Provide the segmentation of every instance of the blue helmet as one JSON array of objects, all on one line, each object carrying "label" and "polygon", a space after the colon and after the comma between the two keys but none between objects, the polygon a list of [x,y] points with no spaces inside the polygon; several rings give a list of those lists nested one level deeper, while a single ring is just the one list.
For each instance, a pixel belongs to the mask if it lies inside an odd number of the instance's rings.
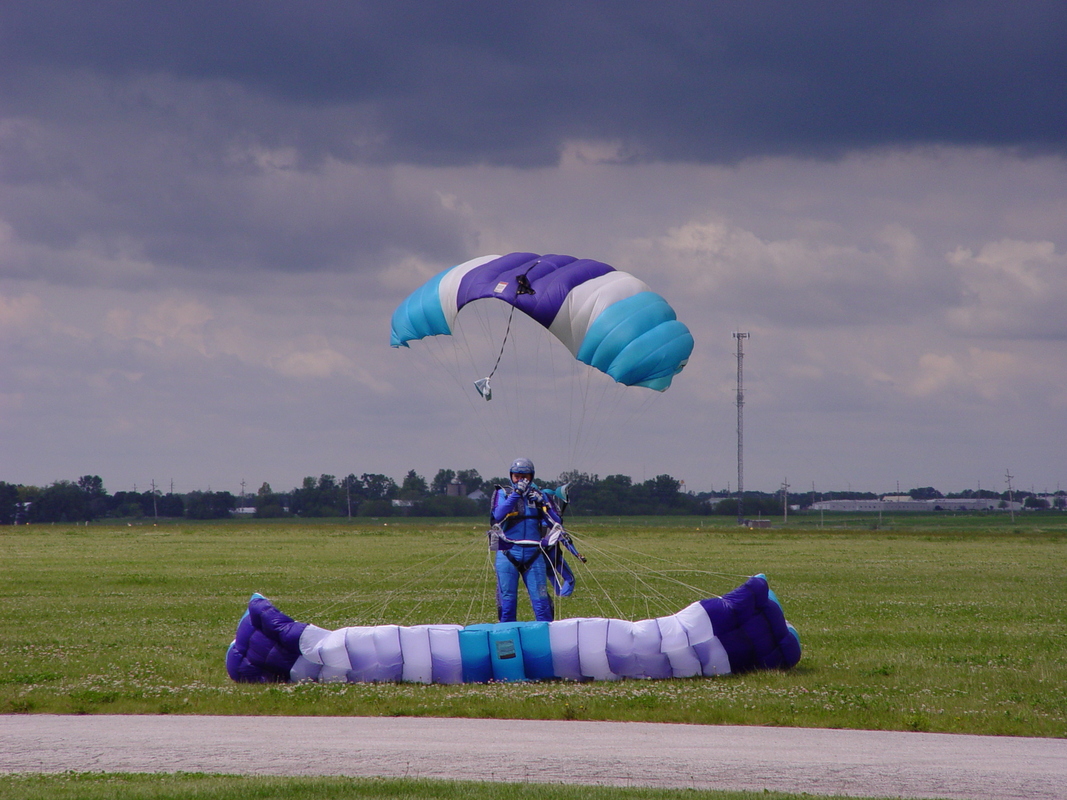
[{"label": "blue helmet", "polygon": [[520,474],[533,476],[535,472],[533,463],[529,458],[516,458],[510,467],[509,474]]}]

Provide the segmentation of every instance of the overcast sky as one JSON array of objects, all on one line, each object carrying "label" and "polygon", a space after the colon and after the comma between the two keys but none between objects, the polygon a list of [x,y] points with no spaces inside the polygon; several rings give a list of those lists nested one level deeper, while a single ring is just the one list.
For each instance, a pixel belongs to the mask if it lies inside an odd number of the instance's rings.
[{"label": "overcast sky", "polygon": [[[442,467],[502,475],[515,455],[531,456],[545,478],[569,469],[647,479],[666,472],[696,491],[737,487],[736,360],[732,331],[745,331],[745,488],[775,491],[787,478],[794,491],[1004,488],[1067,489],[1067,5],[1060,2],[469,2],[62,2],[6,0],[0,8],[0,481],[40,485],[97,473],[109,491],[140,489],[290,489],[308,475],[382,472],[400,481],[410,468],[430,479]],[[439,271],[478,255],[519,251],[592,257],[634,273],[671,302],[696,339],[692,360],[666,393],[598,386],[579,397],[539,371],[558,367],[510,348],[494,383],[503,398],[485,404],[470,383],[488,373],[502,341],[494,330],[470,366],[450,364],[441,341],[389,348],[390,313],[407,294]],[[506,397],[533,377],[532,409],[518,412]]]}]

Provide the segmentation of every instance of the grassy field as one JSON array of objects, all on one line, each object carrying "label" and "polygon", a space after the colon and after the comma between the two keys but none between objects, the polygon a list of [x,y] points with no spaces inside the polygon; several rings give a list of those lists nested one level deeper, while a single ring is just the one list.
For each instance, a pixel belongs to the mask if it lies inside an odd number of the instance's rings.
[{"label": "grassy field", "polygon": [[653,682],[454,685],[235,685],[226,676],[222,658],[250,594],[259,590],[296,619],[331,628],[354,624],[492,621],[494,613],[491,574],[480,521],[382,521],[177,523],[0,528],[0,712],[408,715],[625,720],[908,730],[1067,737],[1067,515],[1051,515],[934,517],[797,517],[771,530],[739,530],[730,519],[572,519],[571,524],[589,565],[576,565],[580,590],[559,608],[560,616],[622,616],[635,619],[672,612],[702,597],[725,593],[751,574],[765,572],[805,646],[802,662],[793,671]]},{"label": "grassy field", "polygon": [[731,792],[654,789],[639,787],[623,788],[526,783],[509,784],[399,779],[242,777],[189,774],[167,775],[108,775],[80,773],[57,775],[0,775],[0,800],[172,800],[383,800],[387,798],[409,798],[413,800],[757,800],[801,800],[812,795],[774,792]]}]

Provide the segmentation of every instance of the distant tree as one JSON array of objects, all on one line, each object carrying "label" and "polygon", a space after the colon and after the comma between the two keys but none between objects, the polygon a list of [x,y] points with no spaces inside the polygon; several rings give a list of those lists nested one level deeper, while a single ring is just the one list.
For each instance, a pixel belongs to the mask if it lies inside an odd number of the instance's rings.
[{"label": "distant tree", "polygon": [[916,500],[926,500],[939,499],[943,498],[943,494],[931,486],[911,489],[908,493],[909,496]]},{"label": "distant tree", "polygon": [[310,476],[305,478],[301,487],[293,490],[290,508],[293,514],[306,517],[318,517],[343,516],[347,514],[347,494],[345,488],[338,486],[335,476],[324,474],[317,480]]},{"label": "distant tree", "polygon": [[412,500],[419,499],[426,496],[429,492],[425,478],[419,475],[418,475],[414,469],[408,471],[399,490],[398,496],[402,499]]},{"label": "distant tree", "polygon": [[186,494],[185,505],[185,514],[188,518],[202,520],[228,518],[236,505],[236,498],[231,492],[214,492],[194,491]]},{"label": "distant tree", "polygon": [[274,492],[269,483],[264,482],[259,489],[253,501],[256,518],[275,518],[285,516],[284,496]]},{"label": "distant tree", "polygon": [[0,525],[10,525],[15,524],[19,510],[19,494],[17,485],[0,482]]},{"label": "distant tree", "polygon": [[467,492],[471,492],[482,487],[483,481],[479,473],[476,469],[458,470],[455,477],[458,481],[466,487]]},{"label": "distant tree", "polygon": [[70,522],[90,520],[89,496],[75,483],[65,480],[55,482],[42,490],[30,508],[29,519],[33,522]]},{"label": "distant tree", "polygon": [[364,473],[360,479],[364,488],[366,497],[371,500],[375,500],[392,499],[397,495],[398,487],[393,479],[381,474],[372,474]]},{"label": "distant tree", "polygon": [[665,508],[678,508],[679,492],[681,483],[669,475],[662,474],[647,482],[652,501],[657,506]]},{"label": "distant tree", "polygon": [[389,517],[395,515],[395,510],[389,499],[369,499],[362,502],[359,507],[358,514],[361,517]]},{"label": "distant tree", "polygon": [[432,482],[429,490],[434,494],[445,494],[450,483],[456,476],[455,470],[447,469],[440,469],[437,473]]},{"label": "distant tree", "polygon": [[169,493],[159,498],[158,503],[158,512],[161,517],[179,518],[184,516],[184,497],[179,494]]},{"label": "distant tree", "polygon": [[477,502],[464,497],[457,497],[441,495],[430,495],[417,502],[412,510],[413,515],[417,516],[438,517],[463,517],[478,516],[485,510]]}]

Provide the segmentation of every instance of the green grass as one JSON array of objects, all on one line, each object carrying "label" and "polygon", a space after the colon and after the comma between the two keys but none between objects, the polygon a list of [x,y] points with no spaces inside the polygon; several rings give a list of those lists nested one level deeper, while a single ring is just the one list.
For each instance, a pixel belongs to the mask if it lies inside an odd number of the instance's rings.
[{"label": "green grass", "polygon": [[611,787],[524,783],[509,784],[441,781],[414,779],[378,779],[333,777],[307,778],[254,777],[177,774],[170,775],[68,773],[59,775],[0,775],[0,800],[201,800],[380,800],[386,798],[411,798],[419,800],[756,800],[799,800],[810,795],[773,792],[732,792],[656,789],[641,787]]},{"label": "green grass", "polygon": [[802,639],[805,654],[797,669],[709,679],[448,686],[400,685],[236,685],[226,675],[222,658],[250,593],[259,590],[294,618],[330,628],[354,624],[492,621],[493,593],[481,522],[379,521],[63,526],[0,528],[0,713],[132,713],[400,715],[623,720],[881,729],[1067,737],[1067,514],[1002,516],[838,517],[791,517],[787,529],[739,531],[731,519],[572,519],[572,527],[590,564],[578,567],[579,591],[559,608],[562,616],[651,616],[673,612],[701,597],[725,593],[752,573],[765,572]]}]

